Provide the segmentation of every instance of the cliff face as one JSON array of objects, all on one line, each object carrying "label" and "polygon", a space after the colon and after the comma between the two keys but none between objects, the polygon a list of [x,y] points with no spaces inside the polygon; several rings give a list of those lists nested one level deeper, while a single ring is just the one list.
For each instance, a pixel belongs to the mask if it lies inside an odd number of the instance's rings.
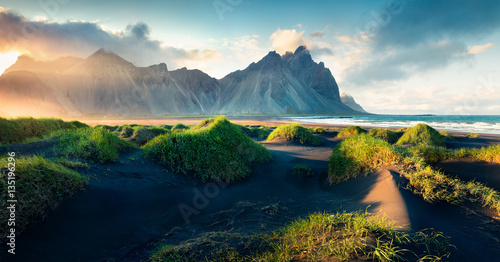
[{"label": "cliff face", "polygon": [[9,117],[9,112],[17,114],[24,103],[29,103],[23,112],[24,115],[36,115],[37,111],[44,115],[95,115],[140,116],[183,115],[214,114],[275,114],[298,113],[337,114],[351,114],[353,110],[341,102],[337,84],[330,71],[322,63],[316,64],[305,47],[300,47],[293,53],[288,53],[282,57],[275,52],[271,52],[260,61],[250,65],[245,69],[234,72],[219,80],[213,78],[199,70],[190,70],[183,68],[171,72],[164,63],[147,67],[137,67],[110,51],[101,49],[85,59],[73,58],[65,58],[47,62],[39,62],[27,57],[22,57],[0,77],[0,96],[5,101],[15,97],[19,102],[19,110],[13,110],[4,103],[0,107],[0,113]]},{"label": "cliff face", "polygon": [[342,94],[341,97],[341,99],[342,103],[343,103],[352,109],[358,112],[365,113],[367,113],[354,99],[351,95],[346,94]]}]

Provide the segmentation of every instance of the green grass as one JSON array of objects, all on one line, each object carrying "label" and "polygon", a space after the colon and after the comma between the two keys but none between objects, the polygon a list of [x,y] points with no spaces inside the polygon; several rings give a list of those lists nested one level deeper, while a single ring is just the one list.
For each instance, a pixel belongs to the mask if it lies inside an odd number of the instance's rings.
[{"label": "green grass", "polygon": [[422,144],[434,146],[446,146],[443,136],[437,131],[433,128],[425,124],[420,123],[406,131],[403,135],[397,142],[398,145],[412,144],[413,145]]},{"label": "green grass", "polygon": [[279,126],[269,135],[267,139],[268,141],[280,138],[284,138],[288,141],[296,141],[302,144],[314,145],[316,146],[321,144],[318,138],[311,133],[308,129],[300,125],[294,124],[284,125]]},{"label": "green grass", "polygon": [[171,129],[172,133],[174,131],[180,131],[185,130],[190,128],[190,127],[185,125],[181,123],[178,123],[174,125]]},{"label": "green grass", "polygon": [[358,212],[350,213],[343,212],[334,214],[316,213],[295,221],[283,228],[272,233],[247,236],[239,234],[223,232],[207,233],[199,237],[179,244],[162,246],[155,250],[150,257],[152,261],[316,261],[345,261],[349,260],[396,261],[404,260],[409,261],[440,260],[448,258],[450,254],[447,250],[452,246],[448,243],[448,238],[439,233],[428,231],[422,231],[414,233],[404,233],[396,231],[390,222],[379,216],[370,216],[367,212],[363,213]]},{"label": "green grass", "polygon": [[475,181],[465,182],[456,178],[448,176],[434,169],[430,164],[447,159],[467,157],[485,161],[496,162],[500,161],[500,145],[481,149],[470,149],[448,150],[444,148],[425,145],[407,148],[390,145],[385,141],[364,134],[345,138],[333,151],[329,163],[329,183],[336,184],[385,165],[394,165],[400,170],[400,175],[408,180],[408,188],[428,202],[434,202],[439,201],[457,204],[467,200],[473,202],[480,202],[499,213],[500,213],[500,193]]},{"label": "green grass", "polygon": [[89,127],[85,124],[77,121],[66,122],[60,119],[50,118],[39,118],[37,119],[29,117],[19,117],[21,118],[9,119],[0,118],[0,144],[7,144],[31,142],[37,141],[48,137],[53,132],[60,130],[72,130],[84,127]]},{"label": "green grass", "polygon": [[445,140],[449,140],[451,141],[455,140],[453,136],[447,131],[439,131],[439,132],[443,137]]},{"label": "green grass", "polygon": [[298,164],[293,167],[292,175],[302,177],[312,177],[313,175],[313,173],[310,167],[306,166],[307,165]]},{"label": "green grass", "polygon": [[324,128],[320,127],[315,127],[310,130],[313,132],[315,132],[321,134],[326,134],[326,132]]},{"label": "green grass", "polygon": [[400,161],[400,157],[396,152],[393,146],[385,141],[378,139],[366,134],[360,134],[345,138],[333,151],[329,161],[329,174],[328,179],[331,184],[336,184],[357,176],[364,173],[368,173],[383,165],[392,165]]},{"label": "green grass", "polygon": [[467,134],[466,137],[469,138],[480,138],[480,135],[476,133],[469,133],[471,134]]},{"label": "green grass", "polygon": [[395,132],[389,129],[378,128],[374,128],[369,130],[368,134],[374,137],[379,138],[386,141],[391,144],[396,143],[399,138],[399,135]]},{"label": "green grass", "polygon": [[350,126],[348,127],[343,129],[336,135],[339,137],[343,137],[352,135],[356,135],[364,133],[367,133],[367,130],[362,128],[358,126]]},{"label": "green grass", "polygon": [[171,132],[169,130],[162,127],[150,126],[139,126],[134,129],[134,131],[129,140],[139,146],[143,146],[144,145],[152,139],[160,135],[167,134]]},{"label": "green grass", "polygon": [[256,138],[266,140],[268,137],[271,132],[272,131],[267,128],[268,127],[262,126],[251,128],[244,126],[236,124],[233,124],[236,126],[246,135],[252,138]]},{"label": "green grass", "polygon": [[[79,164],[63,160],[53,162],[38,156],[28,157],[20,157],[14,156],[15,161],[10,161],[16,165],[8,167],[9,157],[0,158],[0,168],[2,175],[0,178],[0,197],[3,201],[10,199],[8,193],[8,175],[9,171],[13,171],[15,175],[15,199],[17,199],[16,208],[16,219],[15,223],[16,235],[23,230],[31,223],[35,223],[44,219],[49,211],[57,207],[64,197],[72,195],[83,188],[88,180],[66,166],[79,166]],[[3,238],[8,226],[7,221],[9,217],[9,213],[3,204],[4,208],[0,209],[0,229]]]},{"label": "green grass", "polygon": [[271,153],[261,145],[255,142],[243,133],[223,116],[222,116],[205,123],[203,127],[158,136],[150,141],[143,147],[146,152],[146,156],[153,159],[157,159],[163,164],[169,166],[176,172],[185,174],[192,171],[197,177],[204,181],[232,181],[239,180],[247,176],[250,172],[250,166],[254,163],[264,162],[271,159]]},{"label": "green grass", "polygon": [[103,128],[82,128],[71,131],[64,131],[59,133],[59,143],[54,148],[55,154],[70,157],[74,157],[86,159],[91,161],[103,163],[109,161],[113,161],[117,159],[121,149],[127,146],[131,146],[130,142],[121,139],[114,134]]}]

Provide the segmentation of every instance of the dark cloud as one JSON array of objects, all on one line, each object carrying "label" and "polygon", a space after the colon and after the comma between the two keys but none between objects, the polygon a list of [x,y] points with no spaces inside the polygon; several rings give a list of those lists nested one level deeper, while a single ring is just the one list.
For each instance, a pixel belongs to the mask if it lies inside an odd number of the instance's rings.
[{"label": "dark cloud", "polygon": [[210,56],[193,55],[193,53],[212,53],[217,52],[212,50],[187,50],[171,47],[166,47],[159,41],[150,38],[151,31],[148,25],[141,22],[127,26],[123,32],[117,33],[108,32],[95,23],[81,21],[62,23],[51,23],[44,21],[31,21],[23,16],[17,14],[10,11],[0,10],[0,52],[15,50],[26,52],[37,58],[52,58],[67,55],[85,57],[102,47],[113,51],[128,60],[140,66],[144,66],[162,62],[166,62],[173,67],[179,67],[177,61],[206,58]]},{"label": "dark cloud", "polygon": [[318,38],[322,38],[325,34],[325,32],[323,31],[315,31],[311,33],[310,36],[313,39]]},{"label": "dark cloud", "polygon": [[500,1],[492,0],[469,1],[465,0],[421,0],[417,1],[403,0],[391,0],[378,9],[367,12],[360,23],[356,28],[358,34],[365,32],[370,36],[366,42],[368,51],[364,61],[355,64],[346,70],[346,80],[359,85],[365,85],[379,81],[388,81],[401,80],[416,74],[434,69],[443,68],[454,62],[471,60],[472,56],[467,51],[467,40],[475,40],[500,29]]}]

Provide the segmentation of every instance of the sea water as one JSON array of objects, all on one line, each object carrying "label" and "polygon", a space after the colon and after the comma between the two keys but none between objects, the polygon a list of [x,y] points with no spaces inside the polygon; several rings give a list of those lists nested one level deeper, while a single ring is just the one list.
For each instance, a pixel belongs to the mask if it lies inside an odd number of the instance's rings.
[{"label": "sea water", "polygon": [[308,123],[340,125],[355,125],[371,127],[392,127],[396,128],[403,127],[410,127],[420,123],[424,123],[436,129],[441,130],[464,132],[471,133],[469,132],[495,134],[500,134],[500,115],[368,115],[366,116],[319,116],[297,117],[289,117],[294,121]]}]

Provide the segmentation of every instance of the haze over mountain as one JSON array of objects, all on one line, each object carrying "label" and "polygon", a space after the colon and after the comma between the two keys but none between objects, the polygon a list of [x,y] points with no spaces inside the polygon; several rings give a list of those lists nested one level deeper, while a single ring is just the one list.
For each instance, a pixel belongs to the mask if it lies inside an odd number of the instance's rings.
[{"label": "haze over mountain", "polygon": [[119,116],[142,116],[230,114],[355,114],[363,111],[352,109],[341,101],[338,86],[329,69],[313,61],[307,49],[301,46],[294,53],[288,52],[282,57],[275,52],[271,52],[257,63],[252,63],[245,69],[231,73],[219,80],[213,78],[199,70],[189,70],[185,68],[169,71],[165,63],[146,67],[137,67],[114,53],[103,49],[99,50],[85,59],[67,57],[48,62],[42,62],[23,56],[0,77],[0,115],[5,116],[27,115],[38,116],[71,116],[94,115]]}]

